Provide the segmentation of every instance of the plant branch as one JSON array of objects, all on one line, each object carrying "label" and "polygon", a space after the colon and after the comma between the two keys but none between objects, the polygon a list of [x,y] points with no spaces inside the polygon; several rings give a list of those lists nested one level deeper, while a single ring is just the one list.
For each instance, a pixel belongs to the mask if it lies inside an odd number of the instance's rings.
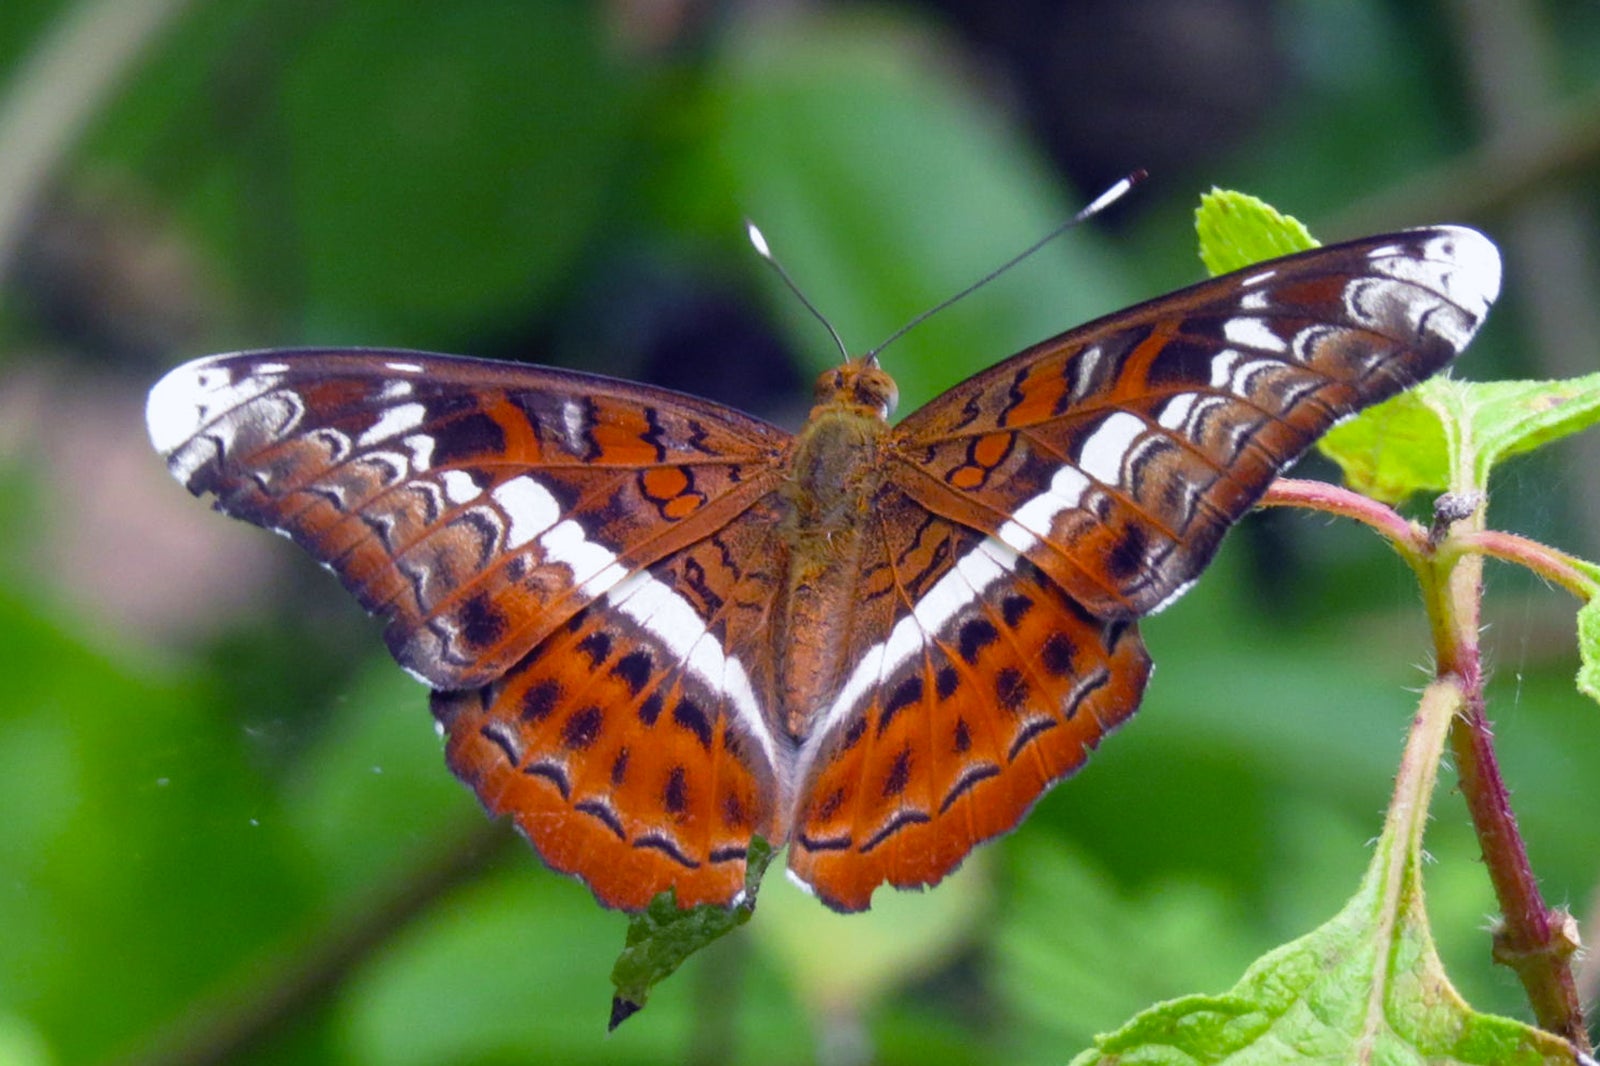
[{"label": "plant branch", "polygon": [[1438,679],[1454,678],[1463,693],[1463,708],[1451,724],[1450,742],[1457,768],[1459,785],[1478,835],[1482,855],[1503,916],[1495,937],[1494,958],[1518,973],[1539,1025],[1586,1052],[1591,1049],[1569,961],[1577,947],[1569,915],[1548,907],[1541,897],[1495,756],[1492,729],[1486,713],[1481,650],[1479,642],[1483,554],[1460,551],[1459,542],[1482,538],[1485,508],[1482,497],[1470,515],[1450,525],[1426,565],[1417,568],[1435,640]]},{"label": "plant branch", "polygon": [[1486,712],[1479,630],[1484,555],[1519,563],[1586,600],[1596,593],[1596,582],[1566,555],[1520,536],[1485,530],[1485,497],[1469,488],[1439,497],[1431,530],[1407,520],[1390,507],[1340,486],[1297,479],[1278,479],[1261,500],[1262,506],[1299,506],[1358,520],[1387,538],[1417,574],[1431,626],[1437,663],[1435,685],[1447,684],[1459,690],[1462,704],[1450,724],[1450,740],[1460,783],[1503,916],[1495,935],[1494,959],[1518,973],[1540,1026],[1561,1036],[1585,1054],[1591,1050],[1570,961],[1579,945],[1571,915],[1547,906],[1541,897],[1495,756],[1492,730]]},{"label": "plant branch", "polygon": [[1405,518],[1392,508],[1368,497],[1334,484],[1310,479],[1280,478],[1273,482],[1257,505],[1262,507],[1291,506],[1320,511],[1352,519],[1368,526],[1386,538],[1404,555],[1419,556],[1427,550],[1427,535],[1420,525]]},{"label": "plant branch", "polygon": [[1593,579],[1576,566],[1571,556],[1554,548],[1515,534],[1491,530],[1483,530],[1457,537],[1454,542],[1460,548],[1521,565],[1548,581],[1561,587],[1577,598],[1586,602],[1600,593],[1600,588]]},{"label": "plant branch", "polygon": [[1548,907],[1542,899],[1493,750],[1493,733],[1484,708],[1481,678],[1475,678],[1466,689],[1466,706],[1452,724],[1451,741],[1461,790],[1475,825],[1483,857],[1503,915],[1494,933],[1494,960],[1515,970],[1525,989],[1539,1025],[1560,1035],[1585,1052],[1591,1050],[1570,962],[1578,947],[1575,924],[1564,910]]}]

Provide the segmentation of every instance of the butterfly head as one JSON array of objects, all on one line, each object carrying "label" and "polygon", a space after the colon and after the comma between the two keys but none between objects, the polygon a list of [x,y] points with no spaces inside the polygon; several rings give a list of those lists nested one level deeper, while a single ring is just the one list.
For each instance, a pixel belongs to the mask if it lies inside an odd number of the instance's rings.
[{"label": "butterfly head", "polygon": [[814,391],[815,405],[820,406],[865,408],[879,418],[886,420],[893,414],[898,400],[898,389],[890,375],[879,366],[875,354],[849,360],[835,368],[826,371],[817,378]]}]

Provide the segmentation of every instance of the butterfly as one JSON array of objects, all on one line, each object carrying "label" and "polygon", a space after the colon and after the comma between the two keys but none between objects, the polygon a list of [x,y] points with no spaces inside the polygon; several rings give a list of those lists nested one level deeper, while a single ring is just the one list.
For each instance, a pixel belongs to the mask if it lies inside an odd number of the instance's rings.
[{"label": "butterfly", "polygon": [[818,377],[814,408],[797,434],[694,396],[579,372],[395,350],[274,350],[207,357],[173,369],[149,393],[148,432],[176,479],[229,515],[287,535],[335,573],[368,611],[387,618],[386,643],[398,662],[427,686],[450,766],[494,816],[510,815],[548,866],[581,879],[603,905],[636,911],[670,888],[681,907],[740,901],[752,837],[787,846],[789,875],[837,911],[865,910],[876,887],[936,884],[978,844],[1005,832],[1139,705],[1151,667],[1135,623],[1181,596],[1273,479],[1331,425],[1433,374],[1464,349],[1499,292],[1500,261],[1493,243],[1472,229],[1436,226],[1292,254],[1137,305],[1039,343],[974,376],[892,425],[897,387],[873,356],[851,359]]}]

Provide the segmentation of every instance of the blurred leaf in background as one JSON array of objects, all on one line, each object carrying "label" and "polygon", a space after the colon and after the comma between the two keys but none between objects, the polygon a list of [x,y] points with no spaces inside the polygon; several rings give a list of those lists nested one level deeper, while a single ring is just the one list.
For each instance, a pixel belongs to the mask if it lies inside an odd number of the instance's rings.
[{"label": "blurred leaf in background", "polygon": [[[1596,243],[1593,57],[1600,19],[1591,7],[1193,2],[719,5],[259,0],[10,0],[0,11],[0,158],[58,144],[0,197],[0,354],[0,807],[0,1048],[22,1062],[201,1061],[409,1063],[478,1061],[1059,1062],[1157,996],[1228,986],[1249,958],[1318,924],[1357,884],[1401,746],[1426,630],[1400,565],[1360,531],[1279,513],[1249,518],[1196,592],[1145,628],[1158,669],[1142,713],[954,884],[847,919],[772,905],[652,994],[650,1009],[606,1040],[610,969],[625,924],[487,820],[443,767],[421,690],[394,668],[344,592],[284,544],[211,515],[171,481],[143,440],[142,395],[161,370],[206,351],[294,344],[388,344],[550,362],[675,384],[793,426],[811,373],[835,359],[825,336],[742,244],[741,216],[756,218],[795,277],[859,350],[1004,260],[1136,165],[1155,172],[1136,196],[900,340],[884,355],[910,407],[1028,342],[1201,276],[1190,220],[1197,193],[1218,183],[1259,193],[1329,239],[1441,220],[1483,225],[1507,251],[1508,296],[1458,372],[1481,380],[1593,371]],[[1574,692],[1569,607],[1510,580],[1489,601],[1503,762],[1545,891],[1591,922],[1600,870],[1600,732]],[[1475,1006],[1525,1018],[1513,981],[1490,967],[1482,917],[1494,908],[1464,816],[1440,795],[1430,836],[1429,907],[1448,971]],[[1600,535],[1592,446],[1577,442],[1511,467],[1496,520],[1593,557]],[[833,965],[815,921],[833,922],[875,965]],[[106,39],[112,10],[152,20],[147,36]]]}]

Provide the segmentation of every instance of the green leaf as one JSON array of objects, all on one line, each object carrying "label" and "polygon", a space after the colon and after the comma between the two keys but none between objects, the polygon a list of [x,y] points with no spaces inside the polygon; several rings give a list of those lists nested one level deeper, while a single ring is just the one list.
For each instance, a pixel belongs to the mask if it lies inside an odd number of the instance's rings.
[{"label": "green leaf", "polygon": [[1577,686],[1579,691],[1600,703],[1600,598],[1591,599],[1577,614],[1578,645],[1581,663],[1577,678]]},{"label": "green leaf", "polygon": [[675,972],[688,958],[752,918],[759,886],[774,853],[771,845],[758,836],[751,841],[747,860],[746,891],[733,907],[705,905],[687,909],[679,909],[672,889],[657,896],[645,911],[631,917],[624,948],[613,967],[612,982],[615,988],[609,1029],[613,1029],[645,1006],[652,987]]},{"label": "green leaf", "polygon": [[1573,379],[1554,381],[1521,381],[1478,383],[1452,382],[1463,394],[1458,406],[1469,416],[1477,465],[1475,480],[1480,485],[1486,482],[1489,470],[1505,459],[1529,451],[1582,430],[1600,420],[1600,372]]},{"label": "green leaf", "polygon": [[1385,829],[1358,892],[1330,922],[1260,958],[1224,996],[1194,995],[1160,1004],[1138,1015],[1117,1032],[1097,1037],[1094,1047],[1074,1059],[1074,1066],[1137,1062],[1143,1064],[1206,1064],[1368,1062],[1513,1066],[1574,1061],[1570,1047],[1559,1038],[1511,1019],[1476,1013],[1465,1004],[1442,970],[1427,922],[1421,872],[1421,840],[1442,747],[1462,695],[1452,684],[1436,682],[1424,697],[1402,764]]},{"label": "green leaf", "polygon": [[1256,263],[1316,247],[1318,243],[1299,220],[1282,214],[1258,198],[1234,191],[1215,188],[1202,197],[1196,212],[1196,228],[1200,244],[1200,258],[1213,276],[1245,268]]},{"label": "green leaf", "polygon": [[1397,504],[1419,491],[1443,492],[1450,484],[1448,449],[1443,422],[1420,394],[1427,383],[1375,406],[1358,417],[1334,427],[1319,441],[1318,448],[1340,466],[1346,486],[1383,503]]},{"label": "green leaf", "polygon": [[1435,378],[1328,433],[1318,446],[1341,466],[1350,487],[1386,502],[1398,502],[1416,491],[1483,490],[1494,467],[1506,459],[1585,429],[1600,419],[1600,373],[1562,381],[1524,381],[1480,383]]}]

